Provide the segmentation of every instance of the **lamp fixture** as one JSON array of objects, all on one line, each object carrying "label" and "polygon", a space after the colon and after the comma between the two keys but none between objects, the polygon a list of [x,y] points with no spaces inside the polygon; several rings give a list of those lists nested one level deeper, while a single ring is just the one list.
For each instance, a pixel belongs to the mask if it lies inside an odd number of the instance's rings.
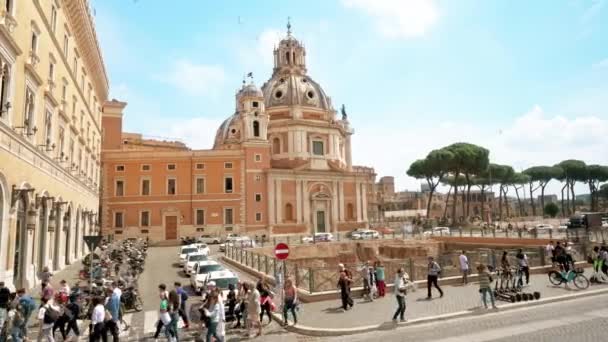
[{"label": "lamp fixture", "polygon": [[12,106],[10,102],[8,100],[0,110],[0,117],[2,117],[4,113],[7,113],[10,109]]},{"label": "lamp fixture", "polygon": [[11,207],[15,205],[15,204],[19,198],[21,196],[24,194],[35,191],[35,189],[34,188],[24,189],[19,189],[14,185],[12,186],[11,201]]}]

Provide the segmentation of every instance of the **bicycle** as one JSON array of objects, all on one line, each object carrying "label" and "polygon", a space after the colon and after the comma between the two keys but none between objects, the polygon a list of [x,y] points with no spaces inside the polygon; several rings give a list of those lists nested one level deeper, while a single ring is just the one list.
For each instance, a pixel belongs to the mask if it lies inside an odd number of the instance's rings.
[{"label": "bicycle", "polygon": [[560,271],[553,270],[548,273],[549,280],[554,286],[559,286],[563,283],[565,283],[567,288],[569,282],[575,283],[573,284],[579,289],[587,289],[590,284],[589,280],[584,276],[584,269],[577,269],[565,271],[562,266]]}]

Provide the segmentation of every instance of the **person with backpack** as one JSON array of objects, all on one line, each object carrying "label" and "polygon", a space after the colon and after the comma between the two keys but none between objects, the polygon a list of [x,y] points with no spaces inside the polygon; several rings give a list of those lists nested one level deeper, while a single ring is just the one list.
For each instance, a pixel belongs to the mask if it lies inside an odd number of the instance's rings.
[{"label": "person with backpack", "polygon": [[55,323],[58,319],[60,314],[59,312],[59,308],[53,305],[52,301],[44,297],[41,300],[41,305],[38,312],[38,318],[40,322],[40,330],[38,338],[38,341],[42,341],[53,342],[55,341],[53,334],[53,327]]},{"label": "person with backpack", "polygon": [[428,259],[427,283],[428,293],[427,298],[429,301],[432,297],[431,289],[433,285],[437,289],[440,294],[440,299],[444,294],[438,283],[438,278],[441,272],[441,268],[437,262],[436,262],[432,256],[429,256]]},{"label": "person with backpack", "polygon": [[21,342],[26,336],[22,334],[21,328],[24,322],[23,309],[18,303],[15,308],[10,311],[8,317],[9,317],[8,332],[9,332],[13,342]]},{"label": "person with backpack", "polygon": [[177,293],[180,299],[180,306],[178,311],[179,315],[182,319],[184,322],[184,328],[187,329],[189,328],[189,320],[187,314],[187,305],[188,295],[184,289],[183,288],[180,282],[175,282],[174,284],[175,290]]},{"label": "person with backpack", "polygon": [[67,318],[65,332],[65,336],[69,336],[71,330],[73,331],[77,341],[80,336],[80,332],[77,321],[81,310],[80,306],[77,301],[77,297],[71,296],[70,295],[69,302],[66,306],[65,314]]},{"label": "person with backpack", "polygon": [[479,291],[481,295],[483,303],[486,309],[488,308],[486,297],[486,295],[489,295],[493,309],[497,309],[493,292],[491,288],[491,284],[493,280],[491,276],[488,272],[486,266],[482,264],[477,266],[479,285]]},{"label": "person with backpack", "polygon": [[17,300],[22,309],[23,318],[23,322],[21,326],[21,335],[25,337],[27,336],[27,329],[29,321],[31,314],[35,311],[37,306],[36,303],[32,297],[26,293],[25,289],[23,287],[17,291]]}]

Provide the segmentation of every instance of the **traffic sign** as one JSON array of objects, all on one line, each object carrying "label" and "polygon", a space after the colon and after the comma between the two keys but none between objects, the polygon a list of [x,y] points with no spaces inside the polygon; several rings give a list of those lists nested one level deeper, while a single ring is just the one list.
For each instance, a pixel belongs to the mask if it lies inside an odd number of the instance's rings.
[{"label": "traffic sign", "polygon": [[92,253],[95,249],[96,249],[100,242],[102,238],[102,236],[94,235],[90,235],[88,236],[84,236],[83,238],[87,246]]},{"label": "traffic sign", "polygon": [[275,247],[274,253],[275,251],[275,257],[280,260],[283,260],[288,258],[289,254],[289,248],[287,244],[283,243],[278,243]]}]

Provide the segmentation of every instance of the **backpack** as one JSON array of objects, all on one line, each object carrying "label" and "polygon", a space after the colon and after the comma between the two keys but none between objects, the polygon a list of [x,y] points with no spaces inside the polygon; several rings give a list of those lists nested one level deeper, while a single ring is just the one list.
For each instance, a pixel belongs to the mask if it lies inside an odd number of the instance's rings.
[{"label": "backpack", "polygon": [[184,291],[182,291],[181,294],[181,300],[182,302],[186,302],[188,299],[189,298],[186,292]]},{"label": "backpack", "polygon": [[58,320],[59,316],[59,311],[54,309],[49,305],[45,306],[45,312],[43,320],[44,324],[50,324],[54,323]]}]

